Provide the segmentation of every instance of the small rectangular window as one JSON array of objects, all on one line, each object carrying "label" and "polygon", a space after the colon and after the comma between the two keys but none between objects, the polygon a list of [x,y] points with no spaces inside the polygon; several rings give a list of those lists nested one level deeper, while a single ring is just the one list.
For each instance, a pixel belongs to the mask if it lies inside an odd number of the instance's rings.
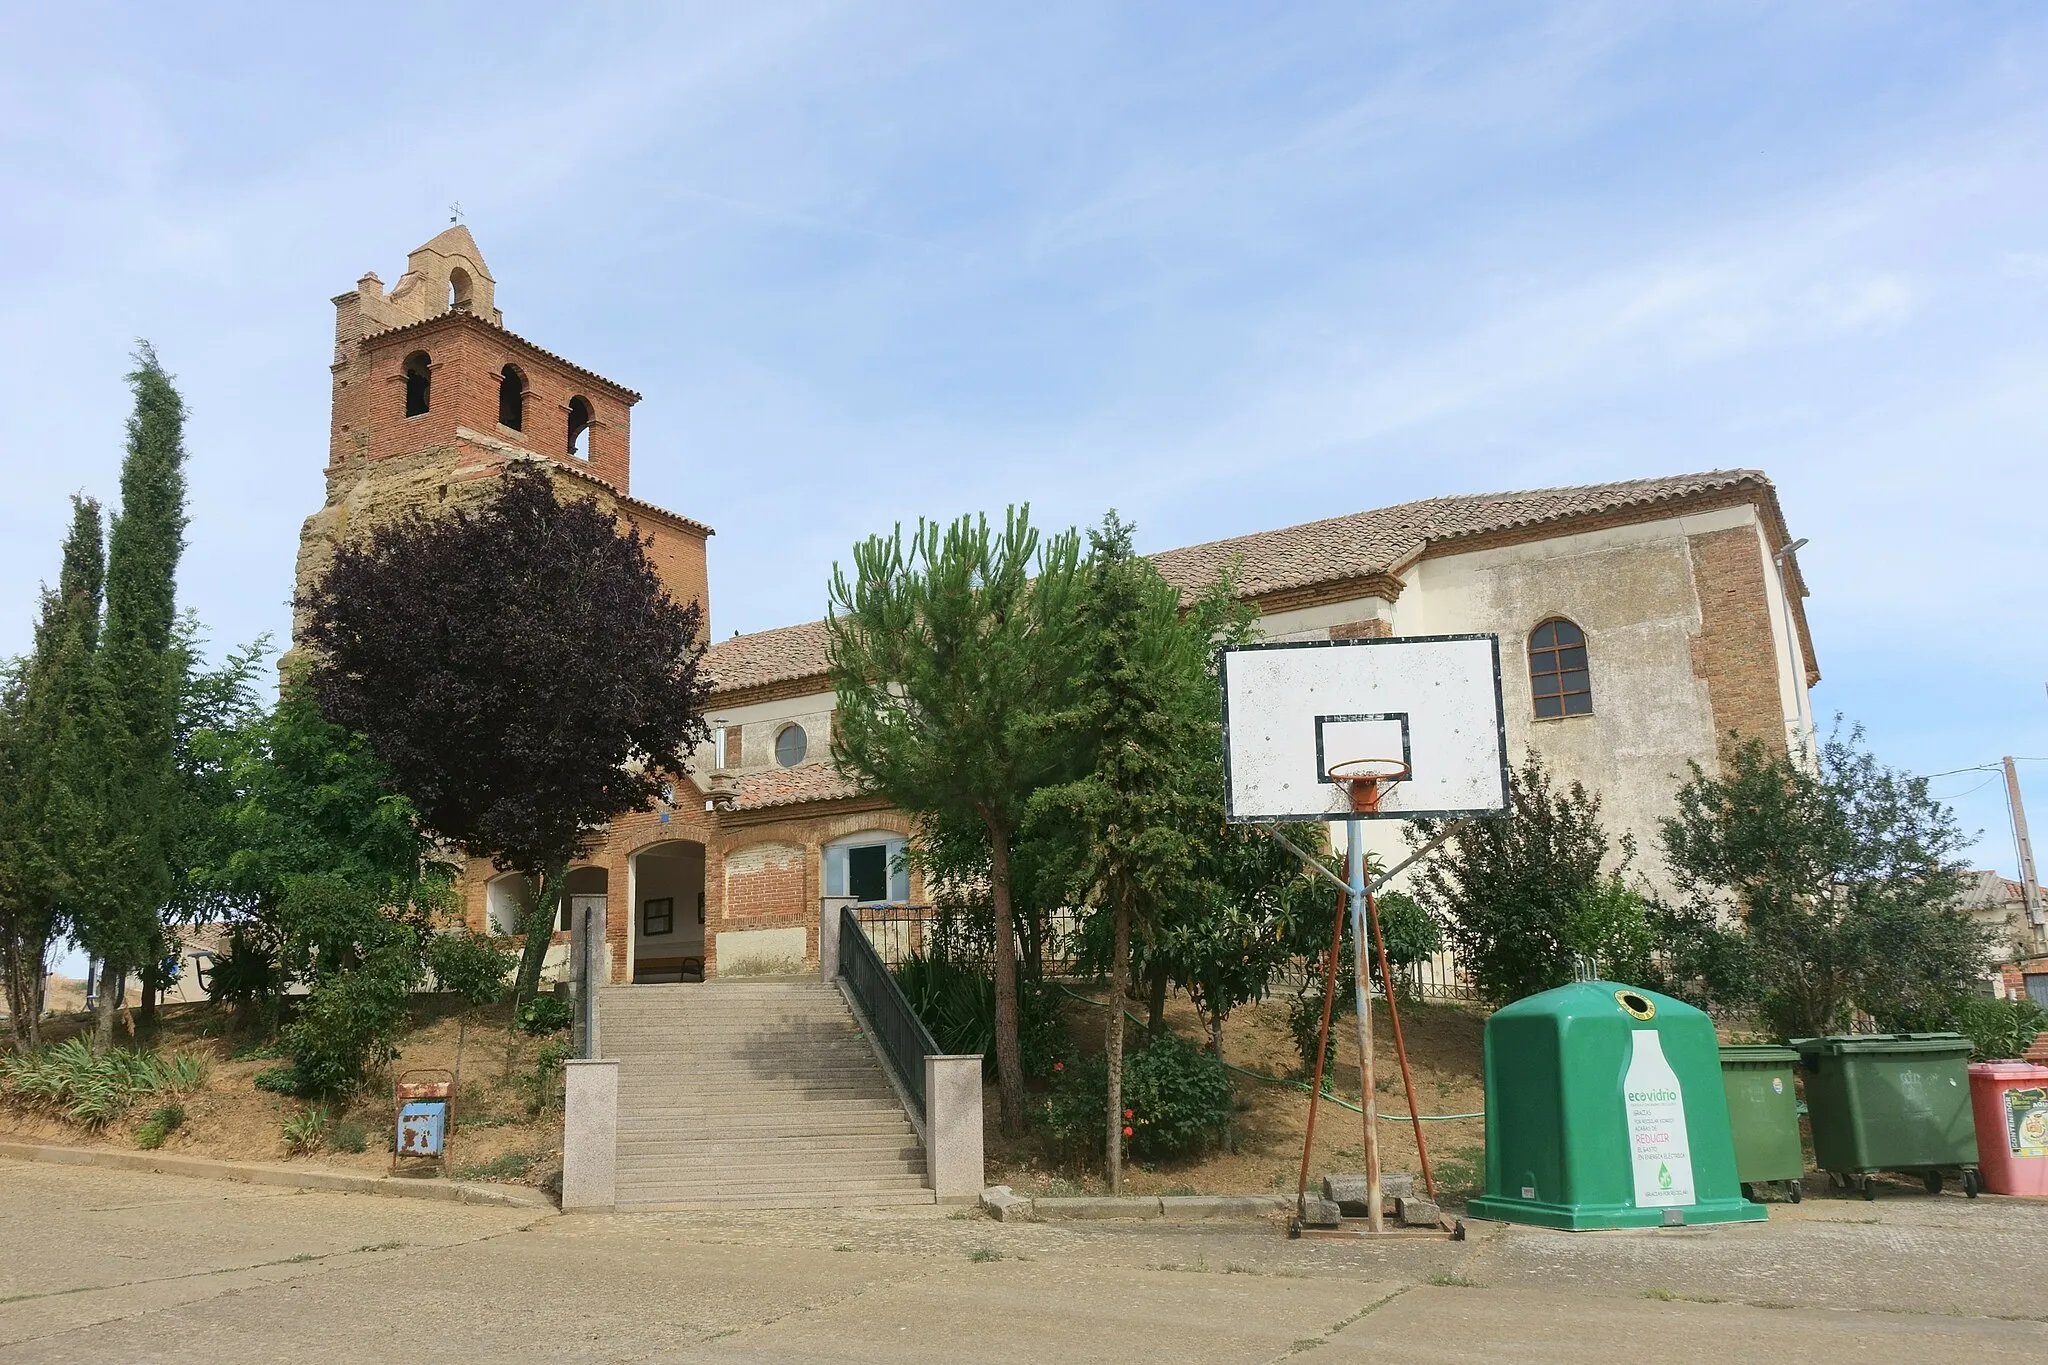
[{"label": "small rectangular window", "polygon": [[848,894],[858,901],[867,902],[883,901],[889,899],[889,859],[887,845],[877,844],[852,847],[847,850]]}]

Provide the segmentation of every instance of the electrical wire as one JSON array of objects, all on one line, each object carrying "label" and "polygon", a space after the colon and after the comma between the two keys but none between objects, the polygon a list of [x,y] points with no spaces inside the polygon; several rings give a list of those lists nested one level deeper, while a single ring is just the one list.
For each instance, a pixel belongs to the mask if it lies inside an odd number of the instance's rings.
[{"label": "electrical wire", "polygon": [[[1302,1082],[1254,1071],[1224,1061],[1226,1070],[1272,1084],[1294,1088],[1304,1094],[1313,1094],[1312,1087]],[[1381,1111],[1377,1115],[1381,1120],[1401,1122],[1422,1121],[1453,1121],[1485,1118],[1484,1110],[1470,1113],[1414,1116]],[[1075,1000],[1108,1010],[1109,1004],[1081,994],[1061,983],[1054,983],[1064,993]],[[1362,1107],[1334,1094],[1326,1088],[1322,1092],[1322,1099],[1362,1115]],[[1126,1009],[1124,1013],[1126,1020],[1142,1027],[1147,1023]]]}]

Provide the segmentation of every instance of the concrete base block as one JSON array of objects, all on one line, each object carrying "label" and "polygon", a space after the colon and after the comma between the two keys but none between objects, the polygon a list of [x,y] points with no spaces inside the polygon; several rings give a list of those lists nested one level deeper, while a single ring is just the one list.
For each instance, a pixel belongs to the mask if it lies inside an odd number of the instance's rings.
[{"label": "concrete base block", "polygon": [[616,1205],[618,1066],[617,1060],[569,1060],[565,1065],[564,1161],[561,1205],[562,1209],[609,1209]]},{"label": "concrete base block", "polygon": [[981,1195],[981,1206],[1000,1222],[1013,1222],[1030,1221],[1033,1216],[1033,1199],[1016,1195],[1007,1185],[986,1188]]},{"label": "concrete base block", "polygon": [[1302,1225],[1312,1227],[1334,1227],[1340,1224],[1342,1215],[1339,1203],[1310,1194],[1301,1197],[1300,1216]]},{"label": "concrete base block", "polygon": [[[1322,1181],[1323,1197],[1341,1206],[1346,1217],[1364,1217],[1368,1215],[1366,1191],[1367,1183],[1364,1173],[1325,1175]],[[1415,1176],[1405,1172],[1382,1172],[1382,1201],[1396,1200],[1412,1196],[1415,1191]]]},{"label": "concrete base block", "polygon": [[1396,1216],[1403,1225],[1411,1227],[1437,1227],[1441,1220],[1441,1210],[1435,1202],[1422,1198],[1406,1197],[1396,1200]]}]

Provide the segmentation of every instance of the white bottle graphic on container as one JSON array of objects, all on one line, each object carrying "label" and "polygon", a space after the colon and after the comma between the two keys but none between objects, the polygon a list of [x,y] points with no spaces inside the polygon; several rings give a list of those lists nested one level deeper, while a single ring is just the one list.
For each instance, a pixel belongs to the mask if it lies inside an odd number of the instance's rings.
[{"label": "white bottle graphic on container", "polygon": [[1633,1029],[1631,1057],[1623,1083],[1637,1207],[1687,1206],[1695,1202],[1683,1097],[1679,1082],[1662,1051],[1660,1034],[1654,1029]]}]

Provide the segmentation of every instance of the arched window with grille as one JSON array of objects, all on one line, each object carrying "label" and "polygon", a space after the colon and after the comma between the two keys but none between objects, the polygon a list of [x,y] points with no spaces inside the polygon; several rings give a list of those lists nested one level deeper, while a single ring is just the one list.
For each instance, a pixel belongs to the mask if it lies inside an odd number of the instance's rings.
[{"label": "arched window with grille", "polygon": [[1534,713],[1538,719],[1591,714],[1593,709],[1585,634],[1573,621],[1559,617],[1545,620],[1530,634],[1528,649]]}]

